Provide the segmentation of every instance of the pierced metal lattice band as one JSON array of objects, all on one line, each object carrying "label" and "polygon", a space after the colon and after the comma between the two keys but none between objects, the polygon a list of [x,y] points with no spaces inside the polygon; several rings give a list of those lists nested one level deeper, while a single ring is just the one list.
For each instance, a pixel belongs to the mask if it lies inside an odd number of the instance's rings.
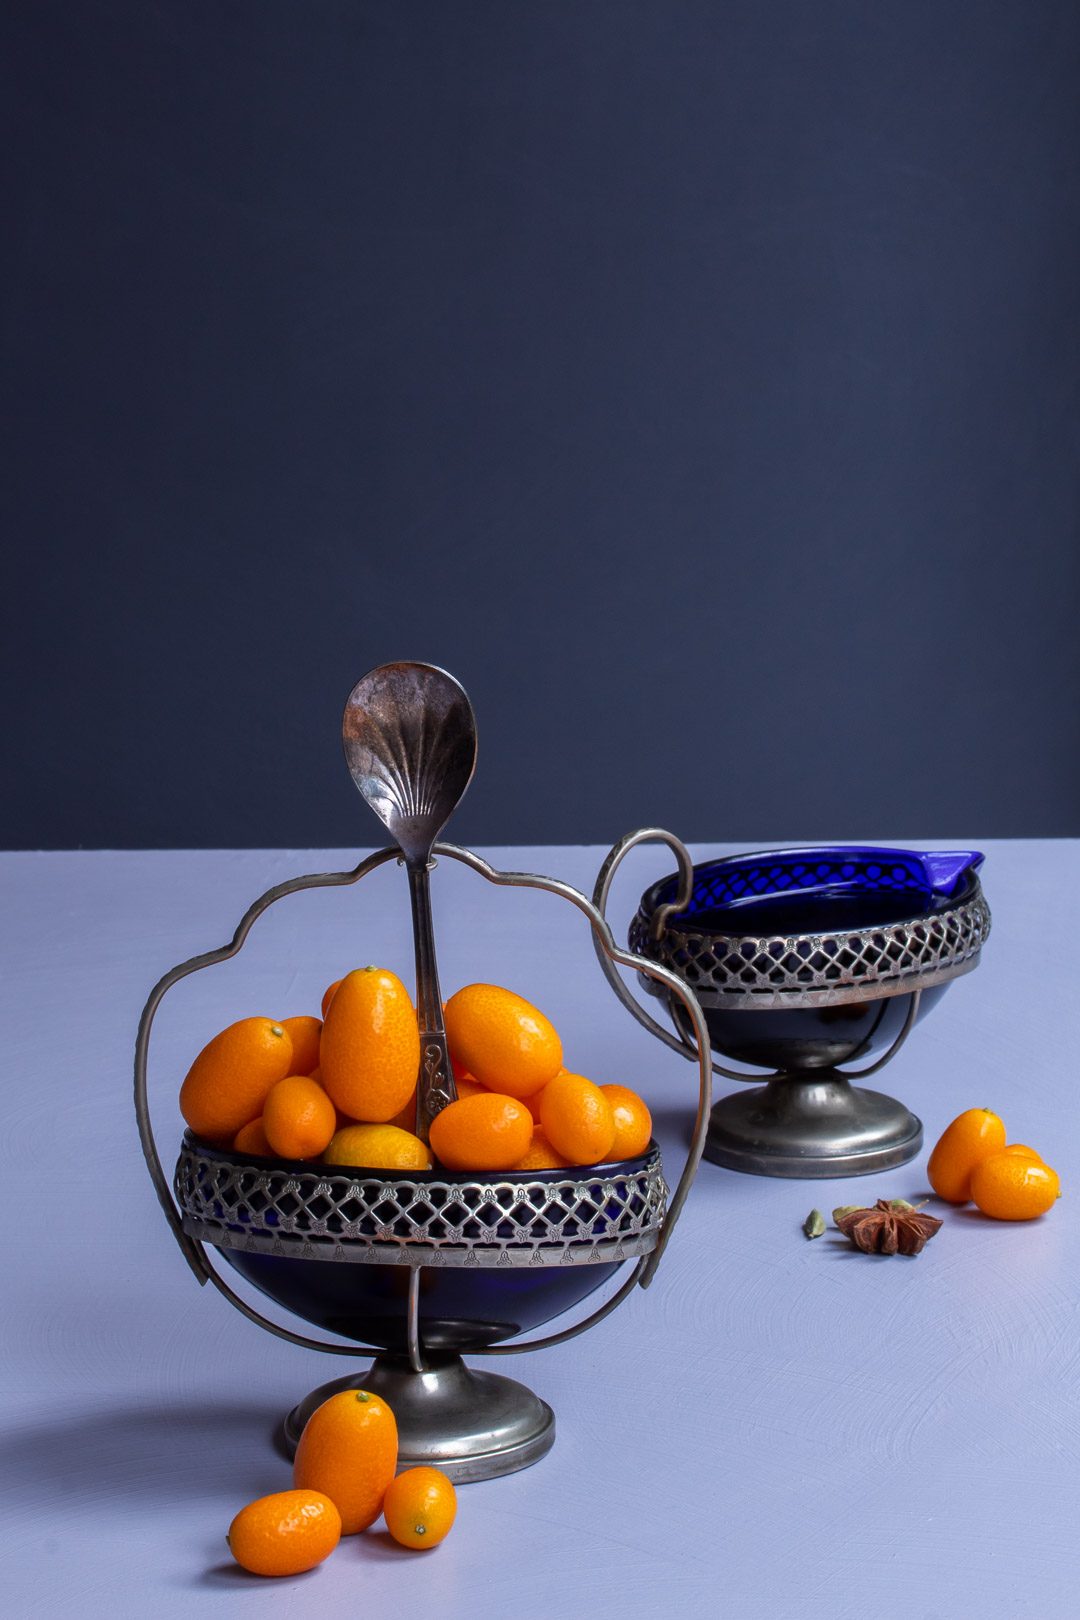
[{"label": "pierced metal lattice band", "polygon": [[[668,925],[658,940],[652,937],[650,916],[640,909],[631,923],[629,943],[633,951],[675,971],[690,985],[702,1006],[759,1008],[842,1004],[930,988],[972,970],[991,928],[990,910],[977,883],[971,897],[949,910],[900,922],[830,933],[777,936],[727,936]],[[657,994],[656,986],[647,980],[645,988]]]},{"label": "pierced metal lattice band", "polygon": [[655,1248],[669,1195],[657,1150],[628,1170],[613,1166],[553,1180],[508,1175],[500,1180],[379,1179],[378,1173],[303,1171],[246,1163],[200,1147],[188,1138],[180,1153],[174,1184],[186,1234],[218,1247],[306,1259],[373,1264],[475,1268],[584,1265],[622,1260],[649,1253]]}]

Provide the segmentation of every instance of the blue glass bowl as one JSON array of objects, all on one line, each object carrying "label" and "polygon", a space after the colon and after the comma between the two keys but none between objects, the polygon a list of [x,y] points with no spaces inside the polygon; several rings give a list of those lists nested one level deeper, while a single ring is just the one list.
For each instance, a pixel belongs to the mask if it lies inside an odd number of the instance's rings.
[{"label": "blue glass bowl", "polygon": [[[535,1329],[583,1300],[619,1269],[619,1262],[589,1266],[547,1267],[507,1271],[422,1268],[420,1280],[420,1333],[425,1350],[468,1353]],[[218,1251],[241,1276],[283,1308],[327,1331],[387,1352],[406,1353],[406,1303],[410,1269],[406,1266],[347,1264],[288,1258],[223,1249]]]},{"label": "blue glass bowl", "polygon": [[652,939],[655,912],[676,900],[679,876],[672,874],[646,890],[631,928],[630,948],[676,970],[699,995],[715,1053],[734,1062],[789,1074],[829,1068],[851,1061],[872,1062],[887,1051],[902,1030],[915,988],[921,989],[920,1020],[937,1004],[952,978],[974,966],[989,922],[976,873],[984,857],[975,851],[933,853],[869,846],[824,846],[738,855],[696,865],[689,905],[667,917],[661,941]]},{"label": "blue glass bowl", "polygon": [[[235,1271],[278,1305],[326,1331],[393,1353],[406,1353],[407,1295],[412,1266],[341,1258],[352,1246],[387,1243],[375,1216],[366,1216],[344,1236],[341,1217],[323,1218],[324,1235],[313,1243],[286,1233],[278,1247],[297,1249],[296,1254],[268,1252],[268,1244],[283,1227],[276,1210],[260,1198],[260,1177],[274,1176],[281,1205],[282,1171],[310,1183],[319,1179],[319,1165],[240,1155],[206,1145],[187,1133],[175,1184],[188,1231],[210,1243]],[[442,1248],[438,1263],[419,1267],[419,1325],[425,1350],[465,1353],[498,1343],[538,1327],[584,1300],[627,1263],[622,1259],[567,1263],[476,1264],[468,1244]],[[654,1143],[636,1159],[572,1170],[529,1171],[521,1178],[544,1204],[543,1188],[572,1179],[586,1190],[577,1254],[604,1238],[621,1211],[646,1209],[635,1190],[640,1172],[660,1177],[659,1152]],[[350,1170],[326,1166],[326,1174],[375,1186],[416,1188],[427,1183],[492,1187],[519,1179],[505,1172],[456,1176],[442,1169],[432,1173]],[[493,1201],[472,1210],[473,1245],[484,1248],[487,1235],[516,1244],[518,1236],[505,1209]],[[223,1199],[212,1190],[216,1173],[223,1172],[230,1193]],[[312,1208],[316,1200],[309,1185],[294,1201]],[[311,1256],[320,1245],[339,1252],[335,1259]],[[447,1218],[460,1226],[463,1211],[446,1209]],[[243,1246],[254,1236],[262,1248]]]}]

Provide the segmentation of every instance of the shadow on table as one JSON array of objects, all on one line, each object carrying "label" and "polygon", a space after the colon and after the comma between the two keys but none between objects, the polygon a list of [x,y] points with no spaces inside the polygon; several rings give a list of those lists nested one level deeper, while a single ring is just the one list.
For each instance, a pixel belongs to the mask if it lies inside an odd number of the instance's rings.
[{"label": "shadow on table", "polygon": [[55,1419],[27,1423],[7,1436],[0,1452],[0,1476],[23,1501],[36,1500],[51,1509],[89,1503],[141,1514],[192,1498],[205,1499],[213,1519],[215,1500],[238,1505],[259,1495],[289,1487],[271,1443],[281,1410],[269,1404],[218,1404],[116,1407],[82,1415],[67,1402],[57,1402]]},{"label": "shadow on table", "polygon": [[[265,1593],[268,1586],[266,1578],[249,1572],[230,1559],[211,1566],[200,1572],[193,1572],[190,1578],[181,1580],[177,1584],[187,1590],[210,1587],[225,1590],[260,1589]],[[317,1567],[296,1575],[276,1579],[270,1583],[275,1591],[317,1577],[318,1571]]]},{"label": "shadow on table", "polygon": [[[358,1565],[377,1563],[409,1563],[415,1560],[416,1554],[395,1541],[385,1529],[373,1528],[361,1534],[344,1538],[334,1556],[339,1565],[346,1560],[352,1560]],[[266,1590],[266,1579],[248,1573],[232,1561],[221,1561],[179,1583],[187,1589],[211,1587],[223,1590],[237,1590],[246,1586]],[[317,1576],[317,1568],[273,1583],[275,1590],[291,1583],[304,1581]]]},{"label": "shadow on table", "polygon": [[[351,1559],[358,1565],[377,1563],[409,1563],[416,1559],[415,1551],[398,1544],[386,1530],[374,1529],[359,1535],[344,1538],[334,1556],[338,1564]],[[236,1591],[245,1587],[267,1591],[266,1578],[250,1574],[232,1560],[217,1563],[178,1583],[186,1589],[211,1588]],[[300,1574],[277,1580],[272,1583],[275,1590],[318,1577],[317,1568]]]}]

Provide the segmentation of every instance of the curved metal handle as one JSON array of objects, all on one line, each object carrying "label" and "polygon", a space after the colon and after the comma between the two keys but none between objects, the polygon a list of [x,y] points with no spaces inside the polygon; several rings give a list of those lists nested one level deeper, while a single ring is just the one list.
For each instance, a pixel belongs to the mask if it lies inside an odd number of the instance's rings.
[{"label": "curved metal handle", "polygon": [[[657,841],[665,843],[675,855],[679,868],[679,890],[674,902],[659,908],[653,919],[653,937],[659,938],[669,916],[689,906],[693,884],[693,865],[689,853],[681,842],[663,829],[647,828],[626,835],[613,846],[602,864],[594,888],[592,902],[607,925],[606,906],[615,873],[628,851],[644,842]],[[675,1036],[647,1012],[627,988],[609,955],[602,947],[598,936],[594,935],[594,947],[602,970],[615,994],[635,1019],[665,1044],[688,1058],[696,1055],[691,1043],[682,1037],[682,1030]]]},{"label": "curved metal handle", "polygon": [[[697,1042],[700,1080],[698,1107],[689,1153],[662,1225],[656,1248],[639,1262],[628,1279],[606,1303],[579,1324],[543,1339],[469,1353],[510,1354],[566,1341],[609,1314],[636,1285],[649,1285],[686,1199],[702,1156],[712,1099],[708,1036],[701,1009],[689,987],[667,968],[618,948],[601,909],[568,883],[534,874],[500,872],[470,850],[447,844],[435,844],[433,853],[459,861],[498,886],[538,888],[566,898],[588,917],[600,959],[639,971],[663,984],[682,1004]],[[244,915],[228,945],[185,961],[171,970],[153,988],[142,1013],[136,1044],[134,1075],[135,1109],[144,1156],[162,1208],[181,1251],[201,1285],[210,1281],[241,1313],[276,1336],[305,1348],[343,1355],[365,1355],[374,1347],[335,1344],[298,1335],[267,1318],[237,1295],[211,1264],[202,1243],[186,1234],[158,1153],[148,1105],[147,1060],[152,1023],[165,992],[187,975],[231,958],[239,951],[255,921],[270,905],[292,893],[311,888],[351,885],[401,852],[388,847],[366,858],[352,871],[307,875],[276,886],[255,901]],[[684,846],[670,834],[650,828],[621,841],[609,855],[602,870],[613,869],[627,848],[647,838],[659,837],[675,851],[682,870],[690,870],[690,857]],[[627,1004],[634,1010],[637,1004],[630,998]]]},{"label": "curved metal handle", "polygon": [[[158,1153],[148,1105],[147,1062],[150,1034],[154,1018],[166,991],[189,974],[231,958],[239,951],[255,921],[270,905],[292,893],[311,888],[349,886],[389,860],[401,858],[399,849],[387,847],[366,858],[350,871],[307,875],[277,885],[256,900],[244,915],[228,945],[190,959],[164,974],[151,992],[141,1016],[136,1044],[134,1072],[135,1109],[143,1153],[161,1206],[182,1254],[201,1285],[210,1282],[242,1315],[274,1335],[305,1349],[345,1356],[368,1356],[379,1349],[376,1345],[339,1344],[298,1334],[262,1314],[236,1293],[212,1265],[202,1242],[186,1234]],[[410,1289],[410,1356],[415,1328],[414,1289]]]},{"label": "curved metal handle", "polygon": [[922,995],[922,989],[916,989],[912,994],[910,1004],[902,1026],[896,1037],[882,1056],[862,1069],[848,1070],[838,1067],[836,1073],[849,1080],[863,1079],[876,1073],[892,1060],[904,1044],[915,1022]]},{"label": "curved metal handle", "polygon": [[[652,920],[651,930],[654,938],[660,938],[670,917],[685,909],[690,903],[693,884],[693,864],[690,856],[682,842],[663,829],[647,828],[627,835],[613,846],[602,866],[594,889],[593,902],[607,926],[606,908],[615,872],[629,850],[646,841],[662,841],[675,853],[679,868],[680,883],[676,899],[658,908]],[[600,964],[609,984],[622,1003],[641,1025],[670,1048],[688,1059],[697,1059],[697,1046],[690,1038],[675,1009],[671,1010],[675,1033],[663,1026],[644,1009],[624,983],[609,956],[594,939]],[[757,1084],[775,1076],[732,1069],[711,1057],[711,1072],[734,1082]],[[633,956],[633,969],[650,976],[646,958]]]},{"label": "curved metal handle", "polygon": [[[644,1288],[649,1285],[684,1204],[702,1156],[711,1108],[712,1072],[708,1033],[699,1003],[689,986],[668,968],[618,947],[601,908],[570,884],[535,874],[500,872],[471,851],[454,845],[436,844],[435,853],[457,859],[499,886],[539,888],[567,899],[589,919],[600,963],[616,964],[639,971],[661,983],[681,1002],[693,1031],[697,1048],[700,1076],[698,1107],[690,1148],[680,1179],[670,1200],[656,1248],[643,1262],[637,1279]],[[613,869],[627,849],[648,838],[660,838],[675,852],[684,873],[693,869],[689,853],[675,836],[660,829],[644,829],[621,840],[609,854],[601,870]],[[573,1331],[581,1331],[611,1307],[611,1302]],[[620,999],[636,1013],[636,1003],[620,994]],[[605,975],[622,989],[618,976]],[[557,1338],[572,1337],[570,1329]]]},{"label": "curved metal handle", "polygon": [[[302,1348],[335,1355],[365,1357],[380,1353],[380,1346],[358,1343],[339,1344],[305,1336],[275,1322],[247,1303],[224,1279],[210,1263],[202,1243],[197,1243],[208,1273],[207,1278],[229,1302],[244,1316],[273,1335]],[[413,1311],[413,1281],[419,1272],[415,1271],[410,1275],[409,1322],[411,1327]],[[411,1335],[409,1350],[411,1356]]]},{"label": "curved metal handle", "polygon": [[[134,1104],[143,1154],[160,1204],[179,1247],[200,1284],[213,1280],[222,1286],[207,1258],[202,1243],[186,1235],[160,1160],[149,1111],[147,1087],[147,1063],[150,1035],[154,1019],[165,993],[186,976],[231,958],[239,951],[256,919],[272,904],[292,893],[316,887],[348,886],[387,861],[401,855],[396,848],[386,848],[365,859],[352,871],[306,875],[273,887],[253,903],[244,914],[227,946],[194,957],[166,972],[151,991],[141,1015],[136,1042],[134,1066]],[[257,1318],[273,1332],[283,1332],[265,1319]]]},{"label": "curved metal handle", "polygon": [[495,1345],[467,1351],[470,1356],[483,1355],[489,1356],[510,1355],[538,1349],[550,1348],[574,1338],[612,1313],[638,1285],[647,1286],[651,1278],[644,1278],[643,1273],[650,1256],[641,1259],[624,1282],[604,1304],[581,1321],[556,1333],[539,1338],[506,1345]]}]

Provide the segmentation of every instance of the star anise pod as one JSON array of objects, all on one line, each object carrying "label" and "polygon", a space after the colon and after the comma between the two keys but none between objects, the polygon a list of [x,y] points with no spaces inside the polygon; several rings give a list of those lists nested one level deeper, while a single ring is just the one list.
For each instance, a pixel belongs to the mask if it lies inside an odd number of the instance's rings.
[{"label": "star anise pod", "polygon": [[918,1255],[943,1224],[941,1220],[923,1213],[904,1200],[889,1200],[879,1199],[873,1207],[840,1209],[833,1213],[837,1228],[861,1250],[867,1253]]}]

